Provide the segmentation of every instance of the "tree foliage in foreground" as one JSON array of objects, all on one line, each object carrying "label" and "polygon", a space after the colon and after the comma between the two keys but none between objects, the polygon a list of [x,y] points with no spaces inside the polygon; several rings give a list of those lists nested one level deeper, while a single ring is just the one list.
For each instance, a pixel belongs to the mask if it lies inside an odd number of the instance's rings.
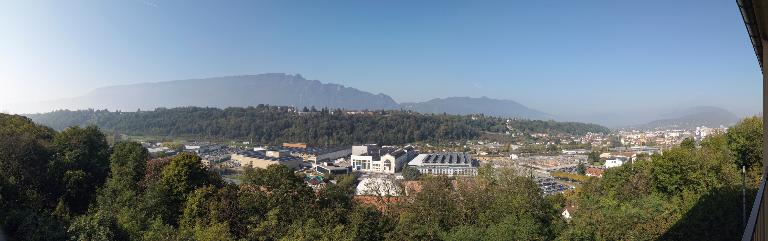
[{"label": "tree foliage in foreground", "polygon": [[[567,230],[559,237],[570,240],[734,240],[739,238],[743,230],[741,203],[741,165],[748,162],[748,176],[759,178],[763,174],[759,162],[762,152],[762,120],[756,116],[744,120],[730,129],[726,135],[714,135],[702,141],[699,148],[687,143],[658,155],[651,156],[650,160],[638,162],[607,170],[602,179],[593,178],[586,182],[573,201],[577,211]],[[757,183],[748,183],[747,202],[751,203],[756,191]]]}]

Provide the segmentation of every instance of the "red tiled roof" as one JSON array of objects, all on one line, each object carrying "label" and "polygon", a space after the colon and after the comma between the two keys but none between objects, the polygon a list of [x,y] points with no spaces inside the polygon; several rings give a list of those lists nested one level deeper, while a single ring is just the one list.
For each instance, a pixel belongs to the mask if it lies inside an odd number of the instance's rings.
[{"label": "red tiled roof", "polygon": [[599,168],[592,167],[588,167],[586,171],[586,174],[590,176],[594,176],[601,177],[603,174],[604,170]]}]

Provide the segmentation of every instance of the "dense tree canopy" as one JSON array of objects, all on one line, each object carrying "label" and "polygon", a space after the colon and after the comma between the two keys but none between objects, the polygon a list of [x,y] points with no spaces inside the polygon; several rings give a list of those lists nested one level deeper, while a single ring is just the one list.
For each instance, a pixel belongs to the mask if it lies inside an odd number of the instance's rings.
[{"label": "dense tree canopy", "polygon": [[55,154],[53,159],[49,164],[49,176],[57,180],[52,186],[56,188],[55,192],[61,195],[61,202],[71,211],[78,214],[83,213],[87,208],[89,203],[95,196],[96,188],[102,184],[107,177],[109,169],[109,147],[105,137],[95,125],[82,128],[75,126],[66,129],[55,136],[52,147]]},{"label": "dense tree canopy", "polygon": [[751,117],[741,121],[736,125],[729,129],[726,135],[729,148],[737,165],[745,167],[749,175],[751,182],[755,184],[759,183],[760,178],[760,174],[763,169],[762,159],[763,155],[763,122],[761,118],[755,117]]},{"label": "dense tree canopy", "polygon": [[402,174],[405,180],[414,180],[418,179],[421,174],[418,169],[409,166],[405,166],[402,170]]},{"label": "dense tree canopy", "polygon": [[52,129],[34,124],[31,120],[18,116],[0,114],[0,226],[5,234],[13,240],[31,240],[64,239],[61,219],[50,212],[57,206],[59,196],[53,194],[54,189],[48,185],[59,181],[48,178],[48,163],[53,157],[52,142],[56,133]]},{"label": "dense tree canopy", "polygon": [[[737,240],[743,230],[741,203],[741,165],[746,162],[758,165],[761,155],[763,132],[761,119],[755,117],[746,119],[730,129],[726,135],[716,135],[708,137],[697,148],[692,141],[684,142],[679,147],[664,151],[663,155],[654,155],[648,160],[628,164],[607,170],[602,179],[592,178],[584,184],[572,202],[577,211],[568,229],[560,237],[564,239],[577,240]],[[756,182],[747,185],[748,191],[748,203],[754,197],[756,190]],[[755,169],[753,175],[758,177],[762,175],[762,170]]]},{"label": "dense tree canopy", "polygon": [[[380,111],[369,114],[347,114],[343,111],[323,109],[315,112],[293,112],[289,107],[267,106],[222,109],[189,107],[168,109],[162,108],[152,111],[130,112],[111,112],[103,110],[57,111],[45,114],[29,115],[37,122],[59,129],[73,126],[96,125],[106,130],[135,135],[251,140],[264,143],[302,142],[318,145],[334,145],[364,143],[397,144],[425,141],[444,141],[474,139],[480,136],[483,131],[503,132],[507,130],[505,119],[482,116],[429,115],[400,111]],[[588,132],[610,132],[607,128],[592,124],[572,123],[564,123],[548,121],[513,120],[509,125],[521,131],[543,133],[582,134]]]}]

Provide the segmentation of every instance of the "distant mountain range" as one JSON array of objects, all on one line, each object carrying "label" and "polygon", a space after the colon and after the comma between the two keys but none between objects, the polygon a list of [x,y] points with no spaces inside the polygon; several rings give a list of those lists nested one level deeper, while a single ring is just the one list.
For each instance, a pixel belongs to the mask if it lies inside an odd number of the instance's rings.
[{"label": "distant mountain range", "polygon": [[514,101],[493,99],[485,97],[478,98],[464,97],[451,97],[447,98],[440,98],[418,103],[405,103],[401,104],[403,109],[411,110],[422,113],[442,113],[462,115],[482,113],[490,116],[511,117],[518,117],[530,119],[553,119],[554,117],[543,112],[529,108]]},{"label": "distant mountain range", "polygon": [[316,80],[308,80],[299,75],[293,75],[278,73],[264,74],[182,80],[114,86],[99,88],[83,96],[53,101],[41,102],[23,107],[34,112],[46,112],[58,109],[103,109],[127,111],[150,110],[160,107],[176,107],[191,106],[224,108],[254,106],[262,104],[303,107],[323,107],[362,110],[406,109],[424,113],[473,114],[484,114],[496,116],[532,119],[550,119],[551,115],[532,109],[510,100],[501,100],[486,98],[454,97],[442,99],[434,99],[427,102],[398,104],[390,96],[383,94],[375,94],[336,84],[322,83]]},{"label": "distant mountain range", "polygon": [[315,80],[308,80],[299,75],[292,75],[276,73],[267,74],[221,77],[200,79],[181,80],[162,82],[115,86],[100,88],[80,97],[40,103],[44,107],[58,109],[77,109],[88,108],[133,111],[140,109],[150,110],[160,107],[174,107],[189,106],[216,107],[220,108],[254,106],[262,104],[305,107],[303,106],[329,107],[349,109],[395,109],[400,107],[390,96],[382,94],[374,94],[335,84],[325,84]]},{"label": "distant mountain range", "polygon": [[690,129],[701,126],[714,127],[734,125],[739,119],[739,117],[730,111],[721,108],[710,106],[699,106],[665,114],[664,115],[666,118],[653,121],[640,125],[631,126],[632,128],[643,129]]},{"label": "distant mountain range", "polygon": [[[337,84],[323,83],[317,80],[308,80],[299,75],[276,73],[194,79],[102,87],[79,97],[16,106],[28,113],[49,111],[63,109],[104,109],[125,111],[150,110],[161,107],[167,108],[193,106],[222,108],[256,106],[260,104],[301,107],[332,108],[339,108],[351,110],[384,110],[399,109],[410,110],[422,113],[467,115],[472,114],[540,120],[559,119],[554,116],[531,108],[511,100],[503,100],[484,97],[456,97],[438,98],[422,102],[404,103],[400,104],[384,93],[375,94]],[[708,126],[731,125],[740,118],[728,111],[717,107],[703,106],[674,112],[663,115],[658,120],[629,127],[645,129],[668,128],[690,128],[698,126]],[[582,120],[594,120],[578,118]]]}]

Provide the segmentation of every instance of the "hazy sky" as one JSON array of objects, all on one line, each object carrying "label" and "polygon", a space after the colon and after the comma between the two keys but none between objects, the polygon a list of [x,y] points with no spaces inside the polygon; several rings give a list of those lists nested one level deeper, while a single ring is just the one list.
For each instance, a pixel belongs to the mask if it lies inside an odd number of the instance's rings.
[{"label": "hazy sky", "polygon": [[532,1],[256,1],[216,1],[114,0],[70,1],[0,0],[0,110],[13,110],[13,103],[78,96],[100,86],[191,78],[275,72],[300,73],[306,78],[341,84],[376,93],[385,93],[402,102],[452,96],[484,96],[513,100],[549,113],[574,118],[604,114],[626,115],[618,110],[640,113],[699,105],[713,105],[726,108],[740,115],[760,112],[762,108],[761,74],[735,1],[709,0],[683,1],[584,1],[562,0]]}]

